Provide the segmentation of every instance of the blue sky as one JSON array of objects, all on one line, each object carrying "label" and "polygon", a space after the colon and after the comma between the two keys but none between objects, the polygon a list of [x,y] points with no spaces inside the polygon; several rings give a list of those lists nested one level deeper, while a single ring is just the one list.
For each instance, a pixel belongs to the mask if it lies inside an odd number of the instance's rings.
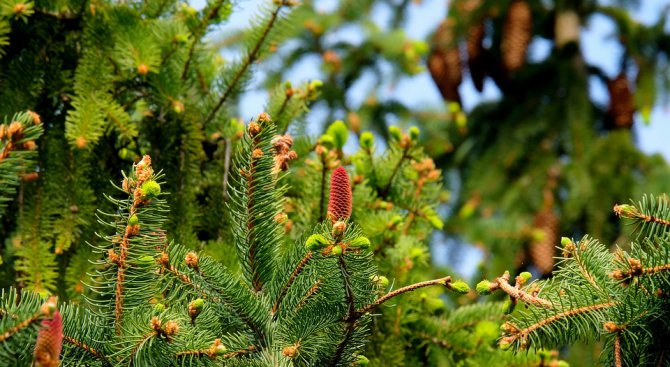
[{"label": "blue sky", "polygon": [[[371,89],[377,89],[381,98],[395,98],[414,108],[421,109],[441,109],[444,104],[428,73],[424,72],[413,77],[402,79],[398,82],[376,85],[374,80],[365,76],[355,84],[349,97],[351,106],[361,104]],[[614,24],[605,17],[596,15],[585,25],[580,44],[586,61],[599,66],[611,77],[617,75],[622,51],[614,35]],[[670,106],[657,103],[652,112],[650,125],[644,125],[638,115],[634,127],[637,137],[638,146],[647,153],[661,153],[670,161],[670,115]],[[476,264],[483,257],[479,250],[445,237],[443,233],[436,233],[437,238],[432,244],[433,260],[439,263],[461,264],[455,268],[461,275],[469,278],[473,273]],[[405,29],[410,38],[425,40],[445,16],[447,4],[444,0],[411,1]],[[257,77],[250,89],[241,99],[240,113],[246,120],[262,111],[267,101],[267,93],[259,87],[263,69],[262,63],[257,70]],[[220,31],[227,32],[242,29],[248,25],[248,19],[258,12],[258,7],[268,0],[251,0],[238,3],[229,23],[221,27]],[[487,81],[483,93],[478,93],[467,77],[461,86],[464,108],[468,110],[483,100],[497,99],[499,92],[492,81]],[[304,61],[287,74],[288,79],[295,84],[306,80],[323,78],[319,69],[320,59],[315,57]],[[646,23],[655,23],[662,8],[670,5],[670,0],[642,0],[640,8],[633,11],[633,18]],[[531,44],[529,56],[531,60],[540,60],[551,50],[550,41],[536,41]],[[604,105],[609,101],[604,85],[594,83],[590,88],[591,98]],[[320,129],[315,122],[323,120],[325,111],[313,110],[308,116],[308,132],[315,135]],[[374,9],[374,21],[378,24],[385,24],[391,13],[382,5]],[[348,29],[335,36],[354,42],[362,37],[358,29]],[[335,0],[315,1],[324,12],[335,7]],[[193,7],[201,8],[204,0],[192,0]],[[223,57],[240,57],[226,52]],[[351,146],[355,146],[356,142],[350,141]]]},{"label": "blue sky", "polygon": [[[410,78],[404,78],[397,83],[374,86],[371,78],[362,78],[355,86],[350,96],[352,106],[362,102],[371,88],[379,88],[381,98],[396,98],[415,108],[439,108],[442,104],[441,98],[428,73],[422,73]],[[623,52],[614,35],[615,27],[605,16],[595,15],[585,26],[581,41],[584,56],[589,63],[598,65],[610,76],[614,76],[618,71],[617,66]],[[639,117],[636,122],[635,128],[640,148],[647,153],[661,153],[670,162],[670,144],[665,143],[670,137],[670,106],[659,103],[653,108],[650,125],[644,125]],[[417,2],[412,2],[408,9],[409,13],[404,27],[409,37],[416,39],[424,39],[435,29],[446,13],[447,3],[443,0],[425,0]],[[248,18],[257,12],[260,5],[269,1],[257,0],[236,3],[236,10],[228,23],[220,29],[225,32],[243,28],[248,25]],[[497,98],[500,94],[494,84],[488,81],[482,94],[478,94],[467,77],[461,87],[465,109],[468,109],[483,100]],[[253,116],[263,109],[267,99],[267,94],[252,83],[251,90],[242,97],[240,112],[246,118]],[[646,23],[652,23],[657,20],[662,9],[670,4],[670,0],[649,0],[641,2],[640,7],[632,12],[634,18]],[[288,79],[295,83],[310,79],[320,79],[319,60],[309,58],[287,75]],[[549,52],[551,45],[547,40],[532,43],[530,50],[530,59],[541,59]],[[593,84],[590,91],[593,99],[604,104],[607,103],[607,92],[603,85]],[[376,8],[374,20],[379,24],[385,24],[390,15],[389,9],[382,5]],[[338,37],[348,38],[354,41],[362,36],[354,28],[340,33]],[[322,0],[315,2],[324,12],[335,7],[336,0]],[[310,120],[321,121],[321,111],[314,111]],[[199,8],[203,6],[205,0],[192,0],[193,7]],[[308,131],[318,133],[318,127],[313,126]],[[231,54],[226,56],[235,57]]]}]

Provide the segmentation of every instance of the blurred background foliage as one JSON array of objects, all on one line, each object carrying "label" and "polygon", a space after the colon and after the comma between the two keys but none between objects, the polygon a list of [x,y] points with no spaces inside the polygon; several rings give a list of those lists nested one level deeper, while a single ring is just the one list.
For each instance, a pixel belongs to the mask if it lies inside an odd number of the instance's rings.
[{"label": "blurred background foliage", "polygon": [[[100,197],[123,166],[149,152],[166,172],[172,210],[169,219],[171,233],[184,246],[205,248],[225,262],[225,211],[223,205],[229,158],[243,122],[264,109],[295,137],[310,134],[317,138],[295,143],[305,156],[334,120],[341,119],[351,132],[343,152],[354,153],[362,131],[374,131],[378,153],[393,145],[392,125],[420,127],[420,144],[442,172],[449,192],[432,193],[441,230],[432,237],[433,265],[451,267],[474,279],[497,276],[503,271],[531,270],[536,276],[550,276],[559,237],[590,234],[606,243],[626,244],[628,231],[620,226],[609,208],[643,193],[662,193],[670,175],[665,159],[644,146],[664,140],[661,134],[640,139],[645,124],[660,125],[658,107],[667,104],[669,39],[666,2],[571,0],[483,0],[437,1],[381,0],[303,1],[270,32],[264,32],[274,9],[272,2],[172,1],[129,2],[127,6],[145,15],[121,10],[96,18],[106,4],[100,1],[36,1],[19,10],[15,0],[2,0],[0,27],[0,114],[9,115],[29,108],[39,112],[46,124],[38,158],[41,165],[60,168],[25,177],[16,198],[40,197],[24,208],[18,199],[8,207],[19,215],[0,217],[5,259],[8,263],[35,253],[44,254],[42,267],[67,269],[68,276],[49,278],[48,291],[59,289],[70,298],[81,297],[90,255],[80,244],[94,238],[95,208],[111,210]],[[573,360],[588,361],[598,351],[573,349]],[[17,229],[49,233],[41,237],[17,238]],[[99,53],[81,53],[82,45],[105,44]],[[12,267],[6,266],[1,279],[14,280]],[[425,272],[433,272],[426,255],[421,256]],[[286,90],[300,90],[299,98],[287,98]],[[255,51],[256,40],[270,34],[259,49]],[[473,302],[464,296],[450,304]],[[45,184],[30,185],[39,175]],[[165,13],[179,22],[165,22]],[[308,82],[320,78],[320,86]]]}]

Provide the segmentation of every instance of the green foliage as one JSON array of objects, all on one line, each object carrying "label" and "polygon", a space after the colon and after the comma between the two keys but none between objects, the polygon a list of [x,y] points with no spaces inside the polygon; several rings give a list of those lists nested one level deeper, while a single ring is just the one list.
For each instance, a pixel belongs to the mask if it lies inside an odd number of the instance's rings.
[{"label": "green foliage", "polygon": [[586,236],[577,242],[562,240],[563,254],[552,279],[536,281],[526,285],[523,276],[518,277],[516,288],[505,287],[510,274],[497,278],[491,285],[492,290],[499,289],[508,294],[512,303],[524,302],[526,307],[519,308],[503,326],[504,334],[498,343],[505,349],[512,348],[517,351],[532,348],[543,348],[572,344],[578,341],[591,341],[604,339],[604,349],[601,355],[601,361],[604,365],[627,366],[667,365],[667,345],[663,342],[667,337],[667,303],[666,296],[670,286],[668,275],[668,214],[666,197],[645,196],[638,205],[616,205],[614,211],[622,217],[629,218],[637,227],[637,239],[624,248],[618,247],[613,251],[596,240]]},{"label": "green foliage", "polygon": [[[462,292],[464,287],[459,283],[453,286],[449,277],[419,283],[387,293],[381,288],[372,252],[365,249],[370,242],[354,222],[320,222],[296,240],[280,241],[284,232],[276,219],[285,190],[278,182],[275,160],[283,157],[273,146],[275,126],[265,115],[250,123],[234,161],[240,176],[230,181],[231,209],[237,227],[233,231],[242,265],[240,274],[234,273],[215,260],[170,241],[163,227],[167,219],[166,194],[159,191],[165,176],[154,172],[148,155],[136,164],[118,188],[123,197],[106,196],[116,208],[116,212],[99,211],[98,219],[107,230],[100,234],[101,241],[92,246],[98,258],[94,272],[89,275],[94,296],[86,298],[86,304],[61,304],[65,345],[61,365],[168,366],[177,362],[185,366],[208,366],[222,363],[230,366],[275,365],[279,366],[314,365],[347,366],[366,359],[361,353],[369,336],[373,310],[391,298],[416,289],[437,285]],[[22,300],[16,301],[16,290],[3,295],[1,313],[13,316],[0,318],[0,343],[10,354],[0,354],[0,363],[21,366],[31,365],[29,346],[36,330],[31,325],[48,316],[34,311],[43,302],[33,293],[24,289]],[[316,238],[330,245],[321,251],[310,251],[306,245],[306,238]],[[22,349],[13,343],[24,341]]]}]

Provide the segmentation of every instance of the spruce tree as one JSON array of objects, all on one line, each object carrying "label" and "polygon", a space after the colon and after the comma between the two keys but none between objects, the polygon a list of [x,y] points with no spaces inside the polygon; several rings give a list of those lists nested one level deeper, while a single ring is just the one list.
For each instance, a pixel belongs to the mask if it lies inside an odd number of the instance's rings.
[{"label": "spruce tree", "polygon": [[341,167],[334,170],[330,178],[327,217],[295,241],[281,241],[284,232],[282,199],[286,189],[279,184],[285,162],[282,137],[275,134],[275,125],[264,113],[246,128],[236,155],[230,189],[233,230],[241,272],[235,274],[219,262],[174,242],[163,228],[168,210],[162,186],[166,174],[154,171],[150,157],[144,156],[123,179],[117,188],[120,194],[106,197],[117,208],[116,212],[98,212],[99,221],[109,229],[99,234],[101,241],[92,247],[99,258],[89,286],[96,295],[83,305],[70,303],[57,305],[55,297],[44,299],[28,289],[19,294],[15,288],[3,293],[0,323],[1,361],[3,365],[26,366],[33,364],[40,366],[74,365],[126,366],[202,366],[222,364],[236,366],[321,365],[338,366],[365,365],[368,361],[362,352],[376,308],[402,294],[435,285],[461,293],[469,292],[468,286],[447,276],[388,291],[376,270],[369,240],[351,218],[353,197],[348,173]]},{"label": "spruce tree", "polygon": [[[667,305],[669,257],[668,244],[669,209],[667,196],[645,196],[635,205],[623,204],[614,206],[614,213],[635,227],[636,237],[632,244],[612,250],[589,235],[575,241],[566,237],[561,238],[562,253],[558,260],[558,266],[551,279],[530,282],[530,273],[521,273],[513,280],[508,272],[491,281],[485,280],[477,284],[477,291],[484,295],[499,291],[508,294],[505,313],[511,313],[511,318],[503,326],[503,335],[499,342],[501,348],[519,351],[542,346],[565,345],[580,341],[605,340],[600,362],[608,366],[668,366],[668,309]],[[520,301],[527,307],[521,307],[515,307]]]}]

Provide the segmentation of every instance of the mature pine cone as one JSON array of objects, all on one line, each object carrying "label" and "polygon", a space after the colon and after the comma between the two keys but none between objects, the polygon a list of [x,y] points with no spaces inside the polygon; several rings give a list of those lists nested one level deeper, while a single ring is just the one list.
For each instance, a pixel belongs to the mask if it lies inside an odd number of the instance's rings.
[{"label": "mature pine cone", "polygon": [[503,31],[502,35],[501,48],[502,60],[504,68],[509,72],[514,72],[521,68],[525,62],[527,50],[529,44],[532,37],[532,13],[528,4],[523,0],[514,0],[508,9]]},{"label": "mature pine cone", "polygon": [[431,52],[428,57],[427,64],[430,73],[442,96],[446,100],[460,103],[461,100],[458,88],[462,80],[462,70],[459,47],[454,37],[453,26],[453,19],[444,19],[438,28],[433,38],[433,43]]},{"label": "mature pine cone", "polygon": [[339,167],[334,170],[331,176],[331,182],[328,209],[328,217],[334,221],[347,219],[351,216],[352,208],[352,192],[348,174],[343,167]]},{"label": "mature pine cone", "polygon": [[610,98],[609,108],[607,114],[607,125],[611,128],[631,128],[634,120],[633,117],[635,111],[635,107],[633,95],[631,91],[629,81],[624,72],[623,71],[615,78],[608,81],[607,85]]},{"label": "mature pine cone", "polygon": [[554,260],[555,248],[559,242],[559,220],[551,208],[548,207],[535,214],[534,223],[534,228],[540,231],[542,235],[536,240],[532,242],[528,251],[530,260],[538,269],[543,274],[547,274],[552,271],[554,264]]},{"label": "mature pine cone", "polygon": [[483,45],[483,41],[485,36],[485,27],[484,22],[478,22],[469,28],[467,42],[468,68],[475,88],[482,93],[484,81],[486,74],[485,50]]}]

